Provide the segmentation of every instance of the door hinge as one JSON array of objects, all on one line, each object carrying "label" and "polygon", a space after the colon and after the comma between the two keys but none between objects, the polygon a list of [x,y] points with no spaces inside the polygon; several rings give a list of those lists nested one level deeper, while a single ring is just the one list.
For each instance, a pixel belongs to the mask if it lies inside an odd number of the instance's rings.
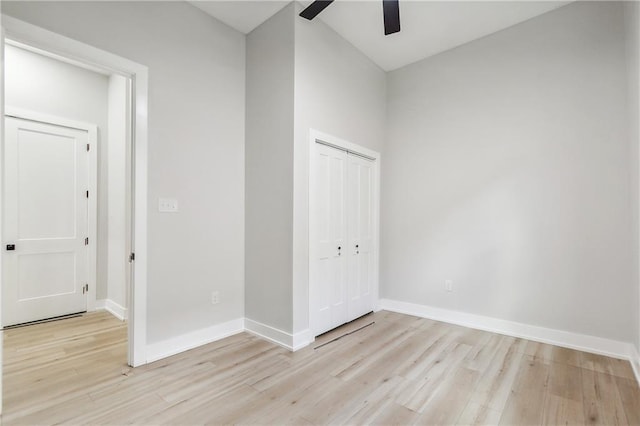
[{"label": "door hinge", "polygon": [[135,261],[135,253],[132,252],[129,257],[129,261],[130,263],[134,261]]},{"label": "door hinge", "polygon": [[87,293],[89,288],[88,284],[85,284],[83,287],[82,292],[83,290],[83,294],[86,294]]},{"label": "door hinge", "polygon": [[89,239],[87,236],[85,239],[85,245],[88,245],[89,243]]},{"label": "door hinge", "polygon": [[90,144],[86,144],[86,150],[87,152],[90,151]]}]

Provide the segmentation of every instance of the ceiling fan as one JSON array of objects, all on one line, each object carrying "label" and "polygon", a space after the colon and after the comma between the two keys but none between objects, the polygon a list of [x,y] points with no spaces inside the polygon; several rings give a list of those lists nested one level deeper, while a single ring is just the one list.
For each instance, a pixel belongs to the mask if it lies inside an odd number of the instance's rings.
[{"label": "ceiling fan", "polygon": [[[385,35],[396,33],[400,31],[399,0],[382,0],[383,4],[383,11]],[[311,21],[320,13],[335,0],[315,0],[298,15]]]}]

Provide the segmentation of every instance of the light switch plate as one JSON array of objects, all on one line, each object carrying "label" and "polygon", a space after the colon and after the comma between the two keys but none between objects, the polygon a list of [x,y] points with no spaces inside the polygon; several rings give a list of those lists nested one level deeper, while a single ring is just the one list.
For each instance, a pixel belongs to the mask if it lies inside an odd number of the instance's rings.
[{"label": "light switch plate", "polygon": [[166,212],[173,213],[178,211],[178,203],[177,199],[169,198],[159,198],[158,209],[159,212]]}]

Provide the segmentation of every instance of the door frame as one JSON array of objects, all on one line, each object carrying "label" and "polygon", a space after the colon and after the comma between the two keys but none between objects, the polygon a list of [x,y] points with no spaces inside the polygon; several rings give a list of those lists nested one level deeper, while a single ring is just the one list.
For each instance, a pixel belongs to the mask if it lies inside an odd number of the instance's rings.
[{"label": "door frame", "polygon": [[317,251],[314,243],[317,238],[317,226],[316,203],[314,192],[316,181],[317,162],[316,157],[317,152],[316,147],[320,144],[373,160],[373,213],[374,217],[373,224],[373,258],[374,262],[373,271],[373,311],[379,311],[379,253],[380,181],[381,153],[365,147],[314,129],[310,129],[309,135],[309,177],[308,181],[309,205],[309,246],[308,250],[309,274],[308,280],[309,284],[309,298],[308,302],[309,316],[309,326],[312,342],[317,332],[313,329],[314,322],[313,289],[317,284],[317,272],[315,258]]},{"label": "door frame", "polygon": [[[88,152],[88,190],[90,195],[88,199],[88,211],[87,234],[89,240],[87,266],[87,283],[89,287],[87,294],[86,307],[87,312],[94,311],[96,307],[97,271],[97,167],[98,139],[97,135],[98,129],[97,125],[41,113],[6,105],[3,117],[9,117],[36,122],[87,131],[87,140],[91,148]],[[1,164],[0,170],[4,170],[4,163]],[[4,153],[4,138],[3,140],[2,151]],[[4,203],[4,191],[1,199]],[[4,222],[1,226],[4,234]],[[2,256],[7,254],[2,250]]]},{"label": "door frame", "polygon": [[[111,74],[117,74],[130,78],[131,84],[131,175],[132,204],[131,209],[131,246],[136,259],[131,264],[133,269],[129,295],[128,356],[128,364],[134,367],[146,364],[147,334],[147,204],[148,185],[147,180],[148,136],[148,68],[141,64],[81,42],[3,14],[2,19],[2,37],[0,47],[4,46],[4,40],[8,39],[45,51],[90,67],[98,68]],[[4,83],[4,61],[3,60],[0,79]],[[4,89],[0,97],[0,104],[4,106]],[[4,145],[4,134],[1,136],[2,149]]]}]

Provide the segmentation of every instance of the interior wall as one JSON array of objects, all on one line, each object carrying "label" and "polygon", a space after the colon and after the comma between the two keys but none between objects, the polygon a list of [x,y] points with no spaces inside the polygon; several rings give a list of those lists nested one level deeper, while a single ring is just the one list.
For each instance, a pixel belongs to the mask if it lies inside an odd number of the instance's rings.
[{"label": "interior wall", "polygon": [[[623,7],[619,2],[576,2],[516,26],[388,74],[388,134],[382,173],[381,294],[386,298],[461,311],[555,329],[626,341],[637,338],[637,291],[632,283],[630,189],[630,170],[627,124]],[[444,280],[452,280],[454,292],[444,292]]]},{"label": "interior wall", "polygon": [[309,197],[309,130],[314,129],[378,152],[383,152],[385,130],[386,90],[386,74],[367,57],[320,20],[307,21],[296,16],[303,8],[296,2],[295,37],[295,108],[293,212],[293,333],[299,333],[309,328],[309,263],[308,259],[309,235],[308,207]]},{"label": "interior wall", "polygon": [[301,9],[300,5],[292,3],[247,36],[246,234],[246,317],[289,333],[297,333],[308,329],[308,192],[309,130],[313,128],[380,152],[384,141],[385,103],[385,73],[354,47],[319,20],[309,22],[297,16]]},{"label": "interior wall", "polygon": [[294,100],[294,5],[290,4],[247,36],[246,78],[245,205],[245,314],[247,318],[288,332],[292,330],[292,266],[293,140]]},{"label": "interior wall", "polygon": [[633,281],[635,285],[635,299],[636,303],[634,311],[636,315],[635,345],[640,354],[640,169],[640,43],[640,6],[638,2],[624,2],[624,8],[626,41],[628,88],[629,127],[631,182],[632,240]]},{"label": "interior wall", "polygon": [[108,87],[108,133],[109,137],[107,166],[108,174],[108,235],[107,248],[108,253],[107,299],[124,309],[128,309],[127,296],[127,287],[130,275],[130,268],[128,258],[130,252],[129,248],[130,232],[128,216],[130,211],[129,169],[130,143],[129,139],[130,129],[128,118],[131,112],[129,106],[129,80],[125,77],[114,74],[109,76]]},{"label": "interior wall", "polygon": [[107,111],[108,100],[107,95],[109,82],[107,76],[10,45],[5,45],[6,60],[5,77],[5,104],[10,107],[15,107],[49,115],[90,123],[98,126],[98,170],[97,267],[96,299],[103,299],[107,298],[107,281],[108,269],[107,260],[108,220],[107,207],[108,203],[107,192],[108,185],[107,164],[108,140]]},{"label": "interior wall", "polygon": [[[148,292],[147,343],[153,343],[244,316],[244,126],[245,36],[184,2],[15,2],[3,1],[3,13],[124,57],[149,67],[148,248]],[[158,213],[159,197],[178,199],[178,213]],[[219,290],[220,304],[211,304],[211,293]]]}]

